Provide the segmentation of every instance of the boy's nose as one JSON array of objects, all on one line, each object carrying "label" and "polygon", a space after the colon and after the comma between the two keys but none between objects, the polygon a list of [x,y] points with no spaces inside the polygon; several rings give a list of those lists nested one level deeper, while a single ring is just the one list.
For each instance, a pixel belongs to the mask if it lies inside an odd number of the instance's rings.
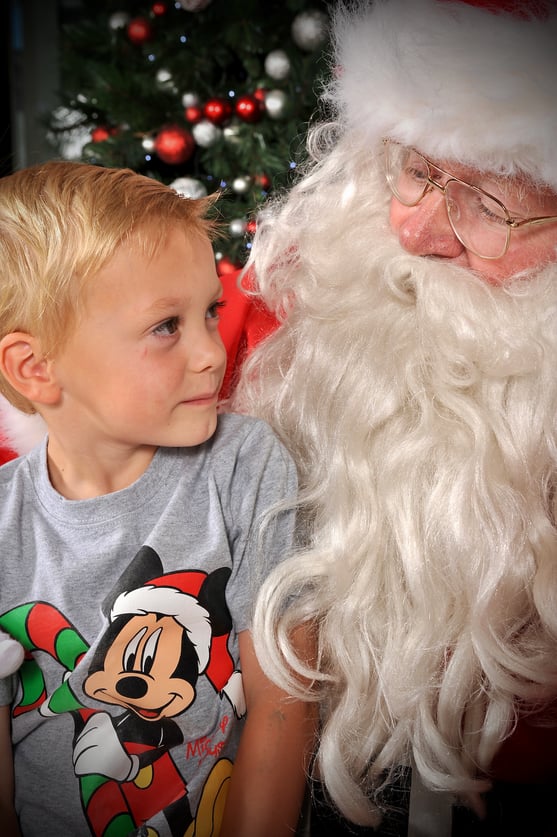
[{"label": "boy's nose", "polygon": [[433,256],[448,258],[457,258],[465,249],[455,234],[450,224],[444,196],[439,190],[434,188],[415,206],[406,208],[406,214],[399,213],[400,222],[396,225],[400,244],[408,252],[414,255]]},{"label": "boy's nose", "polygon": [[224,366],[226,362],[226,352],[218,331],[212,331],[199,335],[199,339],[195,343],[195,347],[192,358],[192,365],[198,370],[203,371],[207,369],[218,369]]}]

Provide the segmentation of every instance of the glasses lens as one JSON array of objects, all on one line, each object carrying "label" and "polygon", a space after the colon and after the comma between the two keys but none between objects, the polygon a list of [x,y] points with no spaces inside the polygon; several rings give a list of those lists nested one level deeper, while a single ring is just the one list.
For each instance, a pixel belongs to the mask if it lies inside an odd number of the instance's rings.
[{"label": "glasses lens", "polygon": [[447,181],[445,192],[449,219],[455,234],[466,248],[483,258],[490,259],[500,258],[506,250],[510,229],[506,221],[507,217],[503,205],[476,187],[456,181]]},{"label": "glasses lens", "polygon": [[391,189],[396,198],[404,205],[413,206],[421,200],[428,186],[429,169],[426,160],[413,149],[390,142],[386,144],[385,161],[386,178]]}]

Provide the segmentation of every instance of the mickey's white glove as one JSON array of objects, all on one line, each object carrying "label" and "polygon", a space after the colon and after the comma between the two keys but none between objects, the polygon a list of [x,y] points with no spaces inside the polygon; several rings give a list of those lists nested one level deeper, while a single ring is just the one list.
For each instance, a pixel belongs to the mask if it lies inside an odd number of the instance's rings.
[{"label": "mickey's white glove", "polygon": [[139,758],[134,755],[130,756],[125,750],[118,737],[109,714],[104,712],[99,712],[91,717],[76,740],[73,753],[73,762],[76,775],[98,774],[122,782],[129,781],[135,777],[139,771]]}]

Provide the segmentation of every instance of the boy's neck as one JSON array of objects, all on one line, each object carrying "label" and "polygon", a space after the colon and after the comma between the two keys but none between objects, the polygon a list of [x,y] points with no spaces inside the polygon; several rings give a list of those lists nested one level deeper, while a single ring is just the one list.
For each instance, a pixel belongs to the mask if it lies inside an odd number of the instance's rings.
[{"label": "boy's neck", "polygon": [[132,450],[113,447],[102,451],[75,452],[60,444],[56,437],[49,436],[47,452],[47,462],[50,481],[57,492],[68,500],[84,500],[112,493],[126,488],[137,480],[145,472],[152,460],[157,448],[150,446],[139,447]]}]

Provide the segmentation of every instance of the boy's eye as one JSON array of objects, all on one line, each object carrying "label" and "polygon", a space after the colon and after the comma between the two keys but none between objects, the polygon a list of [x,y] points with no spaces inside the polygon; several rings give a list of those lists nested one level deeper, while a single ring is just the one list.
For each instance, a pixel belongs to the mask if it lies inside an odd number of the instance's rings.
[{"label": "boy's eye", "polygon": [[218,319],[219,315],[219,310],[223,308],[226,304],[226,301],[220,300],[212,304],[207,310],[206,319]]},{"label": "boy's eye", "polygon": [[170,335],[174,334],[177,330],[179,325],[179,317],[172,317],[163,322],[153,329],[153,334],[164,335]]}]

